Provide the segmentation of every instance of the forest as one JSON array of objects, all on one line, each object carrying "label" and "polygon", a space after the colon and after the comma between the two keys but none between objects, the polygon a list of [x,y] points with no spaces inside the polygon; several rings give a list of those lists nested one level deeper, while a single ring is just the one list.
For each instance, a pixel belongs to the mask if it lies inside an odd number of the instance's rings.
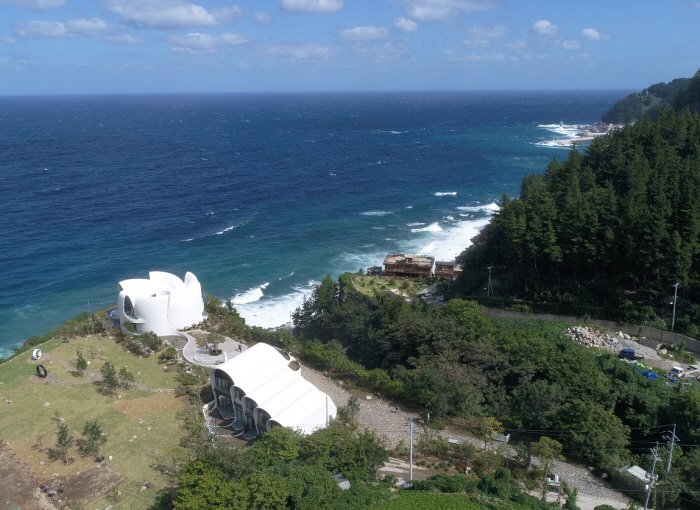
[{"label": "forest", "polygon": [[519,198],[502,197],[499,210],[461,256],[464,272],[457,285],[461,295],[477,295],[485,285],[486,267],[491,266],[495,295],[552,305],[591,307],[590,316],[667,328],[672,311],[674,284],[678,283],[676,330],[696,337],[699,333],[698,283],[700,276],[700,200],[700,116],[686,109],[679,113],[669,108],[662,111],[655,122],[647,117],[594,141],[584,152],[573,149],[565,161],[552,160],[543,174],[533,174],[523,177]]},{"label": "forest", "polygon": [[601,117],[601,121],[607,124],[625,124],[636,121],[646,115],[654,120],[658,117],[659,112],[665,108],[672,107],[679,111],[686,108],[696,112],[700,111],[700,70],[692,79],[686,78],[677,78],[668,83],[661,82],[648,87],[639,93],[635,92],[618,101]]},{"label": "forest", "polygon": [[585,348],[566,337],[567,324],[530,320],[491,319],[484,315],[478,303],[454,298],[437,307],[387,296],[359,299],[345,288],[350,279],[341,277],[340,284],[327,277],[295,316],[304,359],[394,399],[398,399],[449,424],[458,424],[478,435],[492,426],[527,444],[545,435],[561,442],[565,456],[613,473],[628,462],[650,467],[648,451],[671,424],[677,424],[677,434],[682,440],[681,454],[675,451],[668,489],[667,502],[700,501],[692,490],[700,486],[700,385],[668,385],[641,377],[632,366],[617,359],[613,355]]}]

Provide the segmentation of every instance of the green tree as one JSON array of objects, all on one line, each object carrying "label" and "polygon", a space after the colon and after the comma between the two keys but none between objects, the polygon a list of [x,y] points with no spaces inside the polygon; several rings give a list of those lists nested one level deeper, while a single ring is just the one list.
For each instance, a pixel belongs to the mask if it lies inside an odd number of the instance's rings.
[{"label": "green tree", "polygon": [[239,506],[240,499],[234,497],[234,488],[219,464],[210,457],[204,457],[189,463],[184,467],[179,477],[179,481],[175,499],[175,508],[179,510],[202,510],[239,509],[248,508]]},{"label": "green tree", "polygon": [[56,434],[56,446],[62,453],[63,460],[66,465],[68,463],[67,454],[68,449],[73,445],[74,441],[74,437],[70,434],[68,430],[68,426],[64,423],[59,423]]},{"label": "green tree", "polygon": [[626,457],[626,448],[629,443],[630,428],[610,411],[595,403],[581,400],[575,400],[564,406],[561,417],[566,417],[566,421],[561,424],[561,428],[569,430],[571,434],[569,445],[573,453],[589,462],[601,464],[604,466],[620,464]]},{"label": "green tree", "polygon": [[207,340],[209,343],[213,344],[214,351],[218,351],[219,349],[219,344],[223,343],[225,341],[225,337],[220,333],[216,332],[213,332],[208,335]]},{"label": "green tree", "polygon": [[287,501],[289,497],[289,492],[286,481],[282,476],[273,473],[269,473],[262,471],[258,471],[243,480],[248,496],[248,504],[247,508],[252,508],[264,510],[275,510],[287,508]]},{"label": "green tree", "polygon": [[85,438],[81,448],[84,453],[89,454],[94,454],[95,458],[99,460],[103,460],[100,456],[100,449],[107,441],[107,437],[96,420],[91,421],[87,421],[84,425],[82,433]]},{"label": "green tree", "polygon": [[77,353],[76,369],[82,376],[82,374],[87,368],[88,367],[87,362],[84,357],[82,353],[83,352],[79,350]]},{"label": "green tree", "polygon": [[554,460],[562,460],[561,454],[562,448],[562,444],[557,441],[542,435],[537,442],[531,444],[530,448],[533,455],[538,458],[543,465],[543,479],[542,500],[545,501],[548,487],[547,477],[549,468],[551,464]]},{"label": "green tree", "polygon": [[291,463],[297,460],[299,456],[302,437],[301,433],[290,428],[286,427],[276,427],[266,432],[253,446],[259,457],[267,463],[276,464],[280,462],[285,463]]},{"label": "green tree", "polygon": [[126,367],[122,367],[119,371],[119,385],[127,389],[131,387],[131,385],[135,382],[135,378],[132,372],[127,369]]},{"label": "green tree", "polygon": [[343,421],[351,425],[354,425],[354,421],[360,410],[360,403],[358,398],[352,395],[348,400],[346,406],[338,408],[338,417]]},{"label": "green tree", "polygon": [[119,385],[119,380],[117,375],[117,371],[113,363],[107,361],[100,369],[102,377],[102,387],[105,392],[111,395],[115,394],[117,389]]}]

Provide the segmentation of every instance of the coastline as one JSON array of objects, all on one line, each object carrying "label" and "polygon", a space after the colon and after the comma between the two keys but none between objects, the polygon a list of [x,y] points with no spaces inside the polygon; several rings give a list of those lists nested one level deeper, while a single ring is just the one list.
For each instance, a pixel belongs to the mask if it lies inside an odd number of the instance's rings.
[{"label": "coastline", "polygon": [[579,142],[590,142],[601,136],[607,135],[622,126],[611,124],[596,123],[589,125],[567,125],[560,123],[561,124],[541,125],[537,126],[546,129],[564,137],[536,142],[535,145],[559,148],[570,148],[572,144]]}]

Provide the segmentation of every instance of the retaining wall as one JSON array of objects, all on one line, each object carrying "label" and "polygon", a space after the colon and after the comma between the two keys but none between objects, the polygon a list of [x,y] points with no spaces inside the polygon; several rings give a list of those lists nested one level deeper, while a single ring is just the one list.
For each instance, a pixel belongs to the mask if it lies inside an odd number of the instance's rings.
[{"label": "retaining wall", "polygon": [[648,347],[656,349],[659,343],[667,343],[679,345],[684,341],[686,345],[686,349],[700,354],[700,341],[691,338],[680,334],[639,325],[618,324],[617,322],[611,321],[592,319],[585,319],[581,317],[553,315],[554,314],[544,314],[526,313],[493,308],[484,307],[483,312],[490,317],[502,317],[516,319],[532,319],[559,322],[582,323],[590,324],[599,326],[622,332],[632,336],[640,336],[646,338],[639,343]]}]

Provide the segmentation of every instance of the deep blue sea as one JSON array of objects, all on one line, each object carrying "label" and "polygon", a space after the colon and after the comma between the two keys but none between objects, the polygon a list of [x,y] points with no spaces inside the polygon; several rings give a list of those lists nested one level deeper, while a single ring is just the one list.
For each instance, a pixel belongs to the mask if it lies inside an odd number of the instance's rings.
[{"label": "deep blue sea", "polygon": [[517,195],[522,175],[542,171],[553,157],[565,158],[568,150],[539,146],[536,142],[560,136],[543,125],[593,123],[628,91],[600,91],[274,94],[10,97],[0,99],[0,348],[7,348],[32,335],[42,334],[77,314],[116,303],[118,281],[129,278],[147,278],[150,270],[169,271],[182,277],[190,270],[199,278],[206,293],[233,299],[250,325],[276,326],[289,321],[289,314],[327,273],[336,277],[342,272],[381,264],[387,252],[413,252],[453,260],[486,222],[502,194]]}]

